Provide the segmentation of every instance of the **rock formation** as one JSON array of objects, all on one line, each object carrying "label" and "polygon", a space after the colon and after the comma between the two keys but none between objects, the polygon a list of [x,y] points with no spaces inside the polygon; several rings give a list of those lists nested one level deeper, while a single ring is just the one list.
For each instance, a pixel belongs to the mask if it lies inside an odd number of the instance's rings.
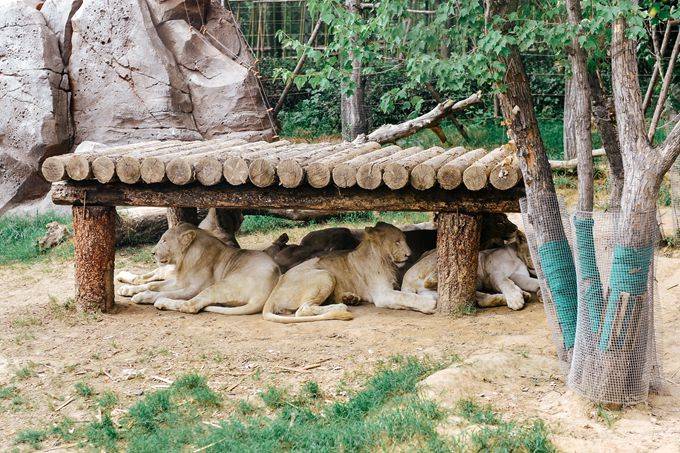
[{"label": "rock formation", "polygon": [[47,26],[45,20],[39,11],[22,1],[4,2],[0,15],[0,97],[2,105],[0,112],[0,214],[10,207],[22,201],[35,199],[43,195],[49,190],[49,185],[38,175],[39,163],[48,156],[66,152],[69,148],[68,99],[62,81],[64,69],[55,35]]},{"label": "rock formation", "polygon": [[39,12],[35,5],[22,0],[8,0],[10,6],[0,8],[0,98],[6,106],[0,114],[0,215],[6,206],[45,195],[49,187],[38,174],[38,166],[46,156],[71,151],[82,141],[94,141],[109,145],[161,139],[199,140],[236,132],[248,138],[271,138],[275,133],[254,64],[255,60],[231,13],[214,0],[46,0]]}]

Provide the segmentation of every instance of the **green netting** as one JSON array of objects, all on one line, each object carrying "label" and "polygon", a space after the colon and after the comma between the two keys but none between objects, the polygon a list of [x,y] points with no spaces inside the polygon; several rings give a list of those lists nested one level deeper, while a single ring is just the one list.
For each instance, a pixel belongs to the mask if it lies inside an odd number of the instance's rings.
[{"label": "green netting", "polygon": [[594,230],[593,232],[594,220],[591,218],[581,218],[574,216],[574,227],[578,265],[579,279],[582,285],[582,301],[586,304],[588,316],[588,322],[593,333],[598,332],[600,325],[600,316],[604,304],[603,291],[600,274],[598,269],[594,241]]},{"label": "green netting", "polygon": [[[650,266],[654,251],[653,247],[628,247],[620,245],[615,245],[610,277],[608,302],[599,343],[600,350],[607,350],[614,326],[614,321],[620,308],[621,298],[622,293],[626,293],[632,296],[642,296],[648,289],[648,277]],[[631,303],[627,308],[620,333],[621,337],[625,336],[630,320],[630,315],[634,308]],[[624,338],[621,338],[614,343],[620,345]],[[636,300],[632,297],[631,302]]]},{"label": "green netting", "polygon": [[555,307],[558,322],[561,329],[564,346],[567,350],[573,348],[575,336],[577,312],[577,281],[571,248],[567,239],[551,241],[538,246],[538,251],[542,273],[548,285]]}]

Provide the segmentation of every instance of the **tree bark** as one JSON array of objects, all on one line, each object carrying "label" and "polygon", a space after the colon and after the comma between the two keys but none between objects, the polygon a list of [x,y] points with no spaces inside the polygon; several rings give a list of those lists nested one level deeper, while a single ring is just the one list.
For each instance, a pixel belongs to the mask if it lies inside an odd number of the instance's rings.
[{"label": "tree bark", "polygon": [[565,84],[564,106],[563,113],[563,160],[568,160],[575,159],[577,156],[576,149],[574,123],[575,118],[574,103],[574,80],[573,76],[566,79]]},{"label": "tree bark", "polygon": [[463,314],[468,306],[474,305],[475,301],[478,259],[481,229],[481,216],[464,213],[438,213],[437,218],[437,244],[438,294],[437,313],[444,315],[452,315],[457,316]]},{"label": "tree bark", "polygon": [[[592,139],[591,134],[591,96],[587,72],[587,60],[586,55],[578,40],[580,34],[576,33],[572,38],[570,57],[572,71],[571,88],[571,99],[573,114],[573,130],[574,146],[578,162],[578,211],[592,211],[594,194],[593,181]],[[566,0],[567,12],[568,19],[571,25],[578,27],[582,19],[580,0]]]},{"label": "tree bark", "polygon": [[[364,79],[362,76],[362,61],[355,57],[354,51],[350,49],[349,53],[349,57],[351,61],[352,69],[350,80],[353,90],[351,96],[345,93],[347,86],[343,86],[341,90],[341,106],[342,136],[345,141],[352,141],[358,136],[367,132],[368,125],[367,124],[364,99]],[[359,0],[345,0],[345,4],[349,11],[355,14],[359,14]],[[353,45],[356,40],[352,39]]]},{"label": "tree bark", "polygon": [[73,218],[75,257],[76,303],[80,310],[91,312],[97,311],[108,312],[112,310],[114,305],[114,289],[113,278],[115,254],[115,228],[116,214],[115,207],[95,206],[73,206]]},{"label": "tree bark", "polygon": [[196,208],[176,207],[172,207],[167,209],[168,228],[172,228],[181,222],[185,222],[190,223],[194,225],[198,225],[198,214]]},{"label": "tree bark", "polygon": [[610,98],[604,92],[599,75],[595,71],[590,71],[588,75],[592,98],[592,107],[593,117],[601,138],[603,147],[606,153],[610,172],[609,174],[610,196],[609,206],[616,211],[620,208],[621,196],[623,190],[624,178],[624,170],[617,130],[614,108]]}]

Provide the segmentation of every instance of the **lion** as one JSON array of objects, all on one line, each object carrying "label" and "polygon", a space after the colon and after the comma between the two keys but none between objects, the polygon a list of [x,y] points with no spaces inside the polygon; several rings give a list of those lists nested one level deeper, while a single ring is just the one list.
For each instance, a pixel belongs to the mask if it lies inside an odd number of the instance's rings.
[{"label": "lion", "polygon": [[[280,267],[283,273],[295,266],[309,259],[331,251],[340,250],[350,250],[355,249],[358,245],[361,239],[357,239],[357,234],[348,228],[338,227],[333,227],[310,232],[301,240],[299,245],[290,244],[282,248],[279,252],[274,255],[274,259]],[[281,241],[281,236],[277,241]],[[275,242],[270,248],[276,244]]]},{"label": "lion", "polygon": [[[411,253],[404,234],[401,230],[387,223],[378,222],[375,227],[365,227],[363,239],[355,250],[347,251],[334,251],[306,261],[294,267],[282,276],[266,302],[263,311],[263,316],[266,320],[284,323],[293,323],[326,320],[349,320],[353,317],[346,304],[353,304],[361,302],[373,303],[377,307],[414,310],[433,314],[437,301],[432,297],[402,292],[394,289],[398,267],[406,263]],[[279,313],[294,313],[296,316],[284,316]],[[332,304],[322,306],[327,300]]]},{"label": "lion", "polygon": [[[242,219],[242,215],[237,215],[225,216],[223,211],[218,212],[216,208],[210,208],[206,216],[197,227],[208,232],[227,245],[237,248],[241,248],[238,243],[234,234],[225,230],[222,225],[228,222],[227,226],[229,230],[237,231],[240,226]],[[116,275],[115,281],[126,284],[139,285],[152,282],[168,280],[174,278],[174,273],[175,269],[174,265],[164,265],[144,274],[137,274],[127,271],[122,271]]]},{"label": "lion", "polygon": [[246,250],[233,247],[227,245],[209,233],[188,223],[181,223],[165,232],[152,251],[159,266],[174,266],[174,278],[162,281],[156,281],[140,285],[126,285],[119,288],[118,293],[124,296],[132,296],[132,303],[151,304],[160,309],[176,310],[188,313],[196,313],[202,310],[229,315],[242,315],[260,313],[269,295],[275,286],[280,276],[279,268],[270,256],[261,251]]},{"label": "lion", "polygon": [[[538,281],[531,274],[532,264],[525,235],[521,231],[517,230],[507,245],[493,249],[483,250],[479,253],[478,262],[476,302],[478,306],[485,308],[506,305],[515,311],[523,308],[525,301],[536,298],[539,290]],[[431,250],[423,255],[421,259],[412,267],[405,274],[401,287],[402,291],[437,298],[437,289],[438,283],[436,250]],[[489,294],[484,291],[494,291],[501,294]]]}]

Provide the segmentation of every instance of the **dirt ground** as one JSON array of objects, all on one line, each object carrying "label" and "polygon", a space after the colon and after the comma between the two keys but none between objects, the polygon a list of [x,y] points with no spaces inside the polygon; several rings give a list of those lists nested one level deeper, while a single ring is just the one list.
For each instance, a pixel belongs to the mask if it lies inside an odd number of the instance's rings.
[{"label": "dirt ground", "polygon": [[[680,451],[680,346],[676,334],[680,329],[680,258],[662,257],[658,259],[657,276],[661,305],[662,360],[668,387],[667,395],[653,395],[649,403],[598,417],[596,408],[568,392],[560,372],[541,304],[533,304],[518,312],[503,308],[485,310],[457,319],[366,307],[353,308],[357,318],[349,322],[338,321],[291,325],[267,323],[258,316],[228,317],[206,313],[191,315],[157,311],[151,306],[136,306],[119,299],[115,314],[87,316],[62,308],[73,295],[73,269],[71,263],[57,260],[0,267],[0,386],[11,383],[19,389],[19,402],[0,401],[0,450],[11,449],[13,436],[22,429],[43,427],[66,416],[85,422],[97,416],[74,391],[74,383],[85,382],[97,391],[112,390],[119,396],[121,409],[129,406],[142,394],[167,385],[168,380],[191,371],[206,375],[210,385],[231,400],[256,397],[258,391],[271,384],[297,390],[302,382],[315,379],[327,396],[340,395],[358,383],[379,362],[398,354],[448,360],[461,359],[463,372],[447,370],[431,386],[428,394],[446,405],[455,403],[454,399],[465,394],[493,405],[506,417],[520,420],[538,417],[545,420],[559,449],[567,451]],[[143,270],[152,267],[145,250],[141,252],[120,251],[117,262],[118,269]],[[281,232],[243,238],[244,247],[262,248]],[[303,229],[292,231],[293,240],[305,233]]]}]

